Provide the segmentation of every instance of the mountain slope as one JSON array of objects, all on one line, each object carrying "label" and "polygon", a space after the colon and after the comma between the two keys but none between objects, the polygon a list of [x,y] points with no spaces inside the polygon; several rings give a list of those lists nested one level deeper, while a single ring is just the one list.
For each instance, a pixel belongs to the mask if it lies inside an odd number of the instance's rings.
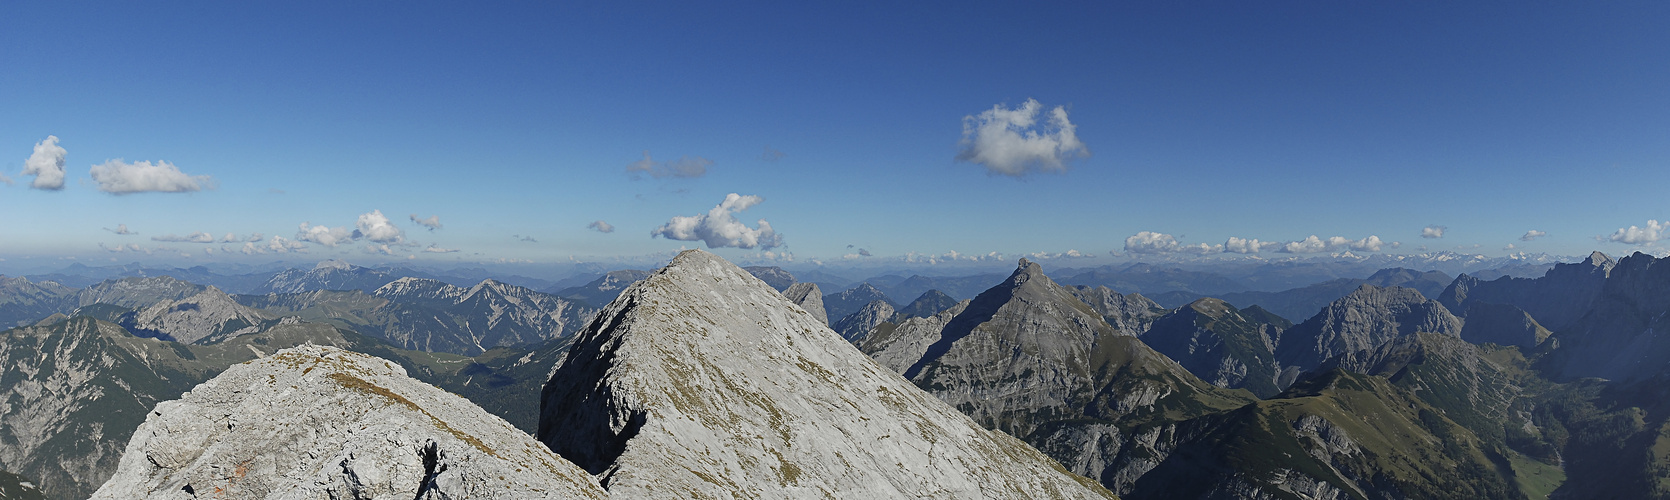
[{"label": "mountain slope", "polygon": [[1613,269],[1618,263],[1598,250],[1579,264],[1557,264],[1542,277],[1534,279],[1504,277],[1491,281],[1485,281],[1466,275],[1459,276],[1437,299],[1454,313],[1460,315],[1466,313],[1468,303],[1477,302],[1513,305],[1527,312],[1542,325],[1554,331],[1560,331],[1584,315],[1590,308]]},{"label": "mountain slope", "polygon": [[1148,330],[1153,321],[1166,314],[1167,310],[1146,297],[1136,293],[1121,294],[1105,286],[1093,287],[1080,285],[1069,288],[1073,295],[1092,307],[1111,325],[1126,333],[1133,335],[1140,335]]},{"label": "mountain slope", "polygon": [[630,288],[586,328],[544,390],[539,437],[553,450],[601,477],[610,494],[624,497],[741,498],[1108,498],[1112,495],[1011,437],[980,428],[965,416],[863,357],[839,336],[765,284],[722,259],[697,249],[681,253],[669,266]]},{"label": "mountain slope", "polygon": [[245,333],[256,331],[261,323],[268,319],[258,312],[239,303],[215,287],[209,286],[202,292],[183,299],[162,301],[137,311],[130,324],[125,324],[132,332],[184,343],[212,342]]},{"label": "mountain slope", "polygon": [[888,306],[896,309],[898,305],[880,290],[866,282],[852,288],[840,292],[828,294],[823,297],[823,303],[832,324],[862,309],[871,303],[878,300],[886,302]]},{"label": "mountain slope", "polygon": [[0,275],[0,329],[29,324],[56,313],[65,311],[67,303],[72,301],[75,290],[51,281],[36,283],[22,277],[10,278]]},{"label": "mountain slope", "polygon": [[92,496],[101,499],[127,499],[183,493],[246,498],[604,498],[608,496],[590,475],[550,452],[529,436],[457,396],[411,378],[393,362],[335,348],[310,345],[283,350],[267,358],[236,365],[176,400],[159,403],[133,435],[113,477]]},{"label": "mountain slope", "polygon": [[585,284],[556,291],[552,294],[565,298],[578,301],[590,307],[599,308],[608,304],[630,285],[647,277],[650,273],[646,271],[628,269],[611,271]]}]

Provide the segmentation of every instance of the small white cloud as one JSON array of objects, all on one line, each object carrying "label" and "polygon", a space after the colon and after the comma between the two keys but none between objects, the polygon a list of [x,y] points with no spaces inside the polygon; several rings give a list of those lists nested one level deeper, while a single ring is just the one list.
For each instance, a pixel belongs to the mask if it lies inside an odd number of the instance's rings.
[{"label": "small white cloud", "polygon": [[781,151],[777,150],[768,145],[766,145],[760,158],[764,161],[770,162],[774,162],[781,159],[786,155]]},{"label": "small white cloud", "polygon": [[113,247],[109,247],[100,242],[99,247],[106,251],[114,253],[122,253],[129,252],[138,253],[144,251],[136,244],[129,244],[123,245],[119,244]]},{"label": "small white cloud", "polygon": [[598,220],[588,224],[587,228],[595,230],[601,233],[612,233],[615,227],[602,220]]},{"label": "small white cloud", "polygon": [[1253,254],[1268,250],[1274,250],[1281,247],[1283,243],[1261,241],[1257,239],[1246,239],[1235,237],[1229,237],[1223,246],[1226,252],[1246,254]]},{"label": "small white cloud", "polygon": [[101,191],[114,194],[127,194],[145,192],[197,192],[206,186],[212,188],[212,179],[208,176],[193,176],[183,173],[174,165],[164,161],[153,164],[147,161],[127,163],[120,159],[114,159],[91,167],[90,173]]},{"label": "small white cloud", "polygon": [[765,219],[757,220],[758,228],[750,228],[736,219],[735,214],[747,209],[763,201],[763,197],[730,193],[725,200],[705,214],[687,217],[678,215],[651,233],[652,237],[658,236],[681,241],[704,241],[709,248],[732,247],[748,249],[757,247],[764,250],[782,245],[782,236],[774,231]]},{"label": "small white cloud", "polygon": [[857,253],[861,256],[866,257],[872,256],[872,253],[866,249],[862,248],[859,248]]},{"label": "small white cloud", "polygon": [[1516,249],[1516,245],[1511,243],[1506,245],[1502,250],[1506,250],[1510,251]]},{"label": "small white cloud", "polygon": [[[353,231],[345,227],[331,228],[323,225],[313,226],[307,222],[300,224],[295,240],[299,242],[311,242],[331,247],[351,241],[354,236]],[[274,236],[274,244],[282,238]]]},{"label": "small white cloud", "polygon": [[252,242],[245,242],[243,247],[238,251],[246,255],[266,254],[266,250],[257,246]]},{"label": "small white cloud", "polygon": [[263,241],[264,235],[261,233],[252,233],[245,241],[250,243]]},{"label": "small white cloud", "polygon": [[9,186],[14,184],[14,180],[2,173],[0,173],[0,182]]},{"label": "small white cloud", "polygon": [[456,249],[448,249],[439,247],[436,245],[431,244],[422,251],[429,253],[449,253],[460,252]]},{"label": "small white cloud", "polygon": [[1434,225],[1430,225],[1423,228],[1420,235],[1422,238],[1433,239],[1443,238],[1448,226]]},{"label": "small white cloud", "polygon": [[59,139],[55,136],[50,136],[34,146],[32,155],[26,160],[22,175],[36,176],[29,187],[42,190],[62,190],[65,183],[65,167],[67,151],[58,145]]},{"label": "small white cloud", "polygon": [[1546,232],[1532,229],[1528,231],[1518,239],[1522,241],[1532,241],[1540,237],[1548,235]]},{"label": "small white cloud", "polygon": [[513,239],[514,238],[521,242],[538,243],[538,240],[531,236],[532,235],[527,236],[519,235],[513,235]]},{"label": "small white cloud", "polygon": [[416,214],[411,214],[410,217],[411,221],[419,225],[427,228],[431,231],[442,228],[442,226],[438,219],[438,215],[433,215],[427,218],[421,218]]},{"label": "small white cloud", "polygon": [[106,230],[118,235],[135,235],[139,233],[130,231],[125,224],[118,224],[115,229],[107,228],[103,228]]},{"label": "small white cloud", "polygon": [[644,159],[628,164],[626,170],[634,179],[641,178],[640,174],[646,173],[655,178],[671,177],[680,178],[690,178],[701,177],[707,173],[707,169],[714,163],[706,158],[685,156],[673,162],[657,162],[653,161],[647,149],[643,153]]},{"label": "small white cloud", "polygon": [[236,235],[232,233],[226,233],[221,240],[222,243],[228,243],[240,241]]},{"label": "small white cloud", "polygon": [[204,248],[204,250],[205,254],[209,255],[213,255],[215,251],[215,248],[211,247],[206,247],[208,248]]},{"label": "small white cloud", "polygon": [[377,243],[401,243],[405,234],[377,209],[372,212],[360,215],[356,222],[356,231],[351,236],[355,239],[364,238]]},{"label": "small white cloud", "polygon": [[1670,220],[1662,223],[1656,220],[1649,220],[1646,227],[1629,226],[1628,228],[1620,228],[1607,238],[1611,241],[1629,244],[1642,245],[1651,244],[1661,240],[1670,229]]},{"label": "small white cloud", "polygon": [[195,232],[185,236],[179,236],[172,234],[151,237],[151,241],[167,242],[215,243],[215,237],[205,232]]},{"label": "small white cloud", "polygon": [[1224,251],[1224,245],[1209,245],[1204,243],[1192,244],[1180,244],[1173,236],[1168,234],[1148,231],[1142,231],[1126,239],[1124,249],[1126,253],[1139,254],[1167,254],[1172,253],[1205,254],[1220,253]]},{"label": "small white cloud", "polygon": [[1018,107],[1011,110],[1000,104],[978,114],[965,116],[963,125],[962,150],[955,159],[981,165],[987,168],[989,173],[1020,177],[1035,171],[1048,172],[1061,172],[1066,170],[1066,162],[1072,159],[1089,155],[1089,151],[1076,136],[1076,127],[1069,121],[1067,110],[1059,105],[1050,111],[1047,125],[1039,125],[1039,115],[1043,107],[1036,99],[1029,99]]},{"label": "small white cloud", "polygon": [[362,249],[365,253],[383,255],[394,255],[388,244],[377,244],[367,243]]}]

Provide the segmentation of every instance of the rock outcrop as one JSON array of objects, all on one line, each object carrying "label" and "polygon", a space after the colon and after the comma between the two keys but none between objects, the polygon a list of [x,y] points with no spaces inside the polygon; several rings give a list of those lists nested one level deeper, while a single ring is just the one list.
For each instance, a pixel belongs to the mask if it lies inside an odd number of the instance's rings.
[{"label": "rock outcrop", "polygon": [[830,321],[824,307],[822,294],[818,285],[806,282],[792,284],[783,293],[788,299],[827,325]]},{"label": "rock outcrop", "polygon": [[985,430],[964,415],[868,359],[821,322],[745,271],[711,254],[694,249],[680,254],[670,265],[630,288],[583,331],[545,388],[539,438],[553,450],[598,476],[611,494],[623,498],[1108,498],[1112,495],[1087,479],[1067,472],[1049,458],[1006,434]]},{"label": "rock outcrop", "polygon": [[897,305],[885,293],[868,283],[860,283],[862,284],[843,291],[826,295],[822,300],[832,324],[878,300],[884,301],[896,309]]},{"label": "rock outcrop", "polygon": [[1331,303],[1315,316],[1282,333],[1276,348],[1276,359],[1285,369],[1279,385],[1285,387],[1301,372],[1315,368],[1328,359],[1343,354],[1373,349],[1400,337],[1425,332],[1459,336],[1462,329],[1462,321],[1451,314],[1438,302],[1427,299],[1414,289],[1395,287],[1384,288],[1365,284],[1350,294]]},{"label": "rock outcrop", "polygon": [[378,358],[329,347],[301,346],[231,368],[174,401],[159,403],[129,441],[115,475],[92,496],[98,499],[166,498],[205,496],[237,498],[506,498],[604,498],[608,496],[589,474],[548,451],[534,439],[459,397],[410,378],[398,365]]},{"label": "rock outcrop", "polygon": [[931,317],[956,305],[959,301],[948,295],[938,290],[928,290],[910,303],[896,311],[895,322],[914,317]]}]

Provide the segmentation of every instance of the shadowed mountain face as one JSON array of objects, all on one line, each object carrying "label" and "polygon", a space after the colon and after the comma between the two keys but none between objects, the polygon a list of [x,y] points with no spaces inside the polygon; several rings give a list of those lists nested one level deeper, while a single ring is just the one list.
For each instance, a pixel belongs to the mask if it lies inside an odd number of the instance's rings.
[{"label": "shadowed mountain face", "polygon": [[[1670,375],[1665,360],[1670,359],[1670,299],[1670,265],[1665,261],[1639,252],[1617,262],[1590,303],[1588,310],[1582,317],[1559,329],[1549,340],[1547,353],[1538,364],[1552,379],[1563,381],[1584,377],[1597,377],[1620,381],[1642,381]],[[1563,269],[1557,267],[1550,275]]]},{"label": "shadowed mountain face", "polygon": [[1437,302],[1427,299],[1415,290],[1398,287],[1384,288],[1364,284],[1352,293],[1330,304],[1315,316],[1284,332],[1276,345],[1276,358],[1285,371],[1277,385],[1284,386],[1301,372],[1316,368],[1329,358],[1343,354],[1375,348],[1398,338],[1420,332],[1430,332],[1459,337],[1463,323]]},{"label": "shadowed mountain face", "polygon": [[755,277],[766,283],[773,288],[781,292],[786,290],[798,282],[792,274],[777,266],[750,266],[742,268]]},{"label": "shadowed mountain face", "polygon": [[982,429],[967,417],[872,362],[823,324],[761,281],[716,256],[693,249],[682,253],[667,267],[630,288],[586,328],[545,387],[539,436],[551,449],[601,478],[611,495],[626,498],[884,498],[928,496],[954,498],[1112,498],[1111,494],[1087,479],[1068,473],[1043,455],[1007,435]]},{"label": "shadowed mountain face", "polygon": [[600,277],[586,284],[557,291],[553,294],[560,297],[578,301],[590,307],[599,308],[614,300],[627,287],[649,275],[649,271],[633,270],[611,271]]},{"label": "shadowed mountain face", "polygon": [[906,306],[895,311],[899,320],[914,317],[931,317],[957,304],[959,302],[951,296],[937,290],[928,290]]},{"label": "shadowed mountain face", "polygon": [[1561,331],[1584,315],[1601,292],[1605,282],[1617,263],[1603,253],[1593,252],[1584,262],[1577,264],[1557,264],[1542,277],[1534,279],[1507,277],[1487,281],[1461,274],[1437,299],[1457,315],[1467,314],[1469,304],[1476,302],[1512,305],[1528,313],[1543,326],[1554,331]]},{"label": "shadowed mountain face", "polygon": [[1105,286],[1093,287],[1080,285],[1069,288],[1073,295],[1092,307],[1111,325],[1130,335],[1140,335],[1148,330],[1153,321],[1166,314],[1167,310],[1142,295],[1133,293],[1123,295]]},{"label": "shadowed mountain face", "polygon": [[1274,354],[1275,341],[1282,331],[1292,326],[1288,321],[1255,306],[1240,310],[1220,300],[1205,297],[1156,320],[1140,339],[1157,351],[1177,361],[1190,372],[1215,385],[1226,388],[1244,388],[1261,397],[1269,397],[1281,392],[1276,383],[1279,370]]},{"label": "shadowed mountain face", "polygon": [[0,276],[0,329],[29,324],[56,313],[64,311],[68,302],[72,300],[77,291],[54,282],[35,283],[25,278],[12,278]]},{"label": "shadowed mountain face", "polygon": [[874,328],[883,323],[889,321],[895,317],[895,310],[889,303],[883,300],[875,300],[859,310],[841,319],[829,326],[850,342],[857,342]]}]

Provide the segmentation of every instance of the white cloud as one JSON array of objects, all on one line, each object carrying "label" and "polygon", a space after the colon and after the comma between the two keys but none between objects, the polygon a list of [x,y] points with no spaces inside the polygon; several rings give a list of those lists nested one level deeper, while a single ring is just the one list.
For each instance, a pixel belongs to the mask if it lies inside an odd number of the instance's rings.
[{"label": "white cloud", "polygon": [[127,163],[120,159],[112,159],[103,164],[92,166],[90,172],[100,191],[115,194],[126,194],[144,192],[196,192],[206,187],[212,187],[212,179],[208,176],[191,176],[182,172],[175,166],[165,161],[160,161],[153,165],[150,161]]},{"label": "white cloud", "polygon": [[1433,239],[1443,238],[1448,226],[1434,225],[1430,225],[1423,228],[1420,235],[1422,238]]},{"label": "white cloud", "polygon": [[251,242],[246,242],[239,251],[240,252],[246,255],[266,254],[265,250]]},{"label": "white cloud", "polygon": [[118,235],[132,235],[139,234],[129,230],[125,224],[118,224],[115,229],[105,228],[104,229]]},{"label": "white cloud", "polygon": [[1257,239],[1246,239],[1235,237],[1229,237],[1225,243],[1224,246],[1226,252],[1246,254],[1252,254],[1267,250],[1274,250],[1282,247],[1282,243],[1278,242],[1273,242],[1261,241]]},{"label": "white cloud", "polygon": [[1518,239],[1522,241],[1532,241],[1540,237],[1548,235],[1546,232],[1532,229],[1528,231]]},{"label": "white cloud", "polygon": [[222,243],[227,243],[240,241],[235,234],[231,233],[226,233],[224,237],[221,240]]},{"label": "white cloud", "polygon": [[1516,245],[1511,243],[1508,243],[1502,250],[1509,251],[1516,249]]},{"label": "white cloud", "polygon": [[[311,226],[307,221],[300,224],[297,234],[295,238],[298,242],[312,242],[331,247],[351,241],[354,236],[354,232],[345,227],[331,228],[323,225]],[[281,238],[274,236],[275,245]]]},{"label": "white cloud", "polygon": [[195,232],[185,236],[179,236],[172,234],[151,237],[151,241],[168,242],[214,243],[215,237],[205,232]]},{"label": "white cloud", "polygon": [[706,174],[708,169],[714,162],[705,158],[684,156],[674,162],[657,162],[653,161],[647,149],[643,153],[644,159],[628,164],[626,171],[632,175],[634,179],[640,178],[640,173],[646,173],[655,178],[671,177],[680,178],[691,178],[700,177]]},{"label": "white cloud", "polygon": [[368,244],[361,248],[366,253],[371,254],[390,255],[394,255],[394,254],[387,244]]},{"label": "white cloud", "polygon": [[137,253],[144,251],[136,244],[129,244],[123,245],[119,244],[113,247],[109,247],[100,242],[99,246],[106,251],[114,253],[130,252]]},{"label": "white cloud", "polygon": [[[269,241],[266,249],[278,253],[287,253],[291,252],[306,253],[307,245],[301,241],[293,241],[280,236],[275,235]],[[303,223],[303,230],[307,231],[307,224]],[[315,226],[315,228],[323,228],[323,226]]]},{"label": "white cloud", "polygon": [[62,190],[65,183],[65,167],[67,151],[56,143],[60,140],[55,136],[50,136],[34,146],[32,155],[26,160],[22,175],[32,175],[36,177],[31,183],[30,188],[45,190]]},{"label": "white cloud", "polygon": [[763,201],[763,197],[730,193],[725,200],[705,214],[693,216],[675,216],[664,225],[652,231],[652,237],[659,236],[674,240],[687,241],[703,240],[709,248],[732,247],[748,249],[757,247],[764,250],[782,245],[783,238],[773,230],[765,219],[758,220],[758,228],[750,228],[736,219],[735,214],[751,207]]},{"label": "white cloud", "polygon": [[1646,227],[1629,226],[1628,228],[1621,228],[1614,232],[1608,239],[1615,242],[1640,245],[1651,244],[1664,238],[1666,232],[1670,230],[1670,220],[1662,223],[1656,220],[1649,220]]},{"label": "white cloud", "polygon": [[456,249],[448,249],[439,247],[436,245],[432,244],[422,250],[425,252],[430,253],[449,253],[460,252]]},{"label": "white cloud", "polygon": [[1220,253],[1224,251],[1224,245],[1209,245],[1204,243],[1192,244],[1180,244],[1172,235],[1148,231],[1141,231],[1125,240],[1124,252],[1136,254],[1163,254],[1174,253],[1205,254]]},{"label": "white cloud", "polygon": [[14,180],[2,173],[0,173],[0,183],[3,183],[9,186],[14,184]]},{"label": "white cloud", "polygon": [[1357,240],[1352,240],[1338,236],[1331,237],[1324,240],[1312,234],[1303,240],[1285,243],[1276,251],[1284,253],[1315,253],[1344,250],[1351,250],[1375,252],[1380,251],[1385,244],[1377,235]]},{"label": "white cloud", "polygon": [[245,241],[250,243],[263,241],[264,235],[261,233],[252,233]]},{"label": "white cloud", "polygon": [[41,140],[35,143],[35,152],[28,157],[27,161],[23,161],[23,176],[35,176],[35,182],[28,182],[28,187],[50,191],[60,191],[63,187],[63,157],[68,156],[68,152],[58,145],[58,135],[47,135],[47,140]]},{"label": "white cloud", "polygon": [[428,218],[421,218],[416,214],[411,214],[410,217],[411,221],[432,231],[436,229],[440,229],[442,226],[438,219],[438,215],[433,215]]},{"label": "white cloud", "polygon": [[612,233],[615,227],[602,220],[598,220],[588,224],[587,228],[595,230],[601,233]]},{"label": "white cloud", "polygon": [[351,237],[355,239],[364,238],[377,243],[399,243],[403,241],[404,235],[403,231],[396,226],[377,209],[372,212],[360,215],[356,222],[356,230]]},{"label": "white cloud", "polygon": [[1043,106],[1036,99],[1029,99],[1018,107],[1011,110],[1000,104],[978,114],[963,117],[962,151],[956,156],[957,160],[978,164],[987,168],[989,173],[1020,177],[1035,171],[1050,172],[1065,172],[1067,161],[1077,157],[1088,156],[1090,152],[1076,136],[1076,126],[1071,123],[1064,107],[1058,106],[1050,111],[1047,127],[1038,123]]}]

